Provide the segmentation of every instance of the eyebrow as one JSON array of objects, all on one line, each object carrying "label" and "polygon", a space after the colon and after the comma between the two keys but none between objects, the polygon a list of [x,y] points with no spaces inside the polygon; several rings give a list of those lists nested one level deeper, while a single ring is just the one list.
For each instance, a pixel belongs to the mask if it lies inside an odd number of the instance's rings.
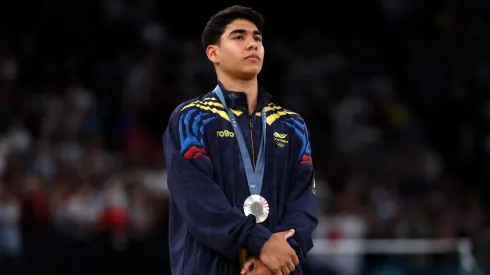
[{"label": "eyebrow", "polygon": [[[236,34],[244,34],[248,32],[244,29],[236,29],[232,31],[231,31],[229,35],[230,36]],[[254,37],[256,35],[261,35],[262,37],[262,33],[258,30],[254,30],[253,33]]]}]

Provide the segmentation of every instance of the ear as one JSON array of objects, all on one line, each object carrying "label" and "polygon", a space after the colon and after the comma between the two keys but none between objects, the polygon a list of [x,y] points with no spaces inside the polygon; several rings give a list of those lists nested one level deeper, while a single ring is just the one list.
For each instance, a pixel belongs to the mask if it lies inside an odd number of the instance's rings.
[{"label": "ear", "polygon": [[216,45],[209,45],[206,49],[206,54],[209,60],[214,64],[219,64],[219,47]]}]

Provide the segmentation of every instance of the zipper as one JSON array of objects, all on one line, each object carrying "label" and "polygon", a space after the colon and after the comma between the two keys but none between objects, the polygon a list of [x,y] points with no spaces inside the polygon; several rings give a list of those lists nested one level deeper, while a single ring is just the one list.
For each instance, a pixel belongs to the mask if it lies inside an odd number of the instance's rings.
[{"label": "zipper", "polygon": [[251,141],[252,157],[252,165],[255,170],[255,154],[254,145],[253,128],[253,115],[249,115],[249,125]]}]

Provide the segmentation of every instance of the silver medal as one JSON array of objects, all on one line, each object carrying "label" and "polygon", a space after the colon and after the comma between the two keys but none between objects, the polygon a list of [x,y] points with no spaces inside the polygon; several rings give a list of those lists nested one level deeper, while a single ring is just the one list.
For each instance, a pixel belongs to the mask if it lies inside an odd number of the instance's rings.
[{"label": "silver medal", "polygon": [[260,223],[264,221],[268,218],[269,212],[269,206],[267,201],[262,196],[258,195],[250,195],[245,201],[243,207],[245,215],[247,216],[251,214],[255,216],[256,218],[256,223]]}]

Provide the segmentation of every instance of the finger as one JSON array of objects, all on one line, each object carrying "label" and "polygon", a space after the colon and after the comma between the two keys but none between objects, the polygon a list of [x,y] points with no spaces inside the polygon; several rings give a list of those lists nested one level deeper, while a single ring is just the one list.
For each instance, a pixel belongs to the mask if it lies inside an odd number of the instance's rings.
[{"label": "finger", "polygon": [[257,275],[270,274],[272,273],[268,272],[270,270],[267,270],[262,267],[263,268],[259,267],[258,268],[254,267],[254,269],[249,273],[247,274],[250,275]]},{"label": "finger", "polygon": [[278,269],[270,270],[272,271],[274,275],[283,275],[280,268],[276,268]]},{"label": "finger", "polygon": [[283,275],[287,275],[291,272],[290,271],[287,265],[283,267],[282,267],[281,271],[282,269],[282,273]]},{"label": "finger", "polygon": [[297,255],[295,254],[297,253],[293,253],[292,257],[292,261],[296,267],[299,263],[299,259]]},{"label": "finger", "polygon": [[255,258],[251,258],[245,262],[242,267],[240,275],[241,274],[247,274],[248,270],[249,272],[251,268],[252,267],[255,260]]},{"label": "finger", "polygon": [[292,229],[288,231],[285,237],[285,241],[286,240],[294,235],[295,232],[294,229]]},{"label": "finger", "polygon": [[288,266],[288,268],[291,273],[295,270],[295,266],[293,262],[289,262],[287,266]]}]

